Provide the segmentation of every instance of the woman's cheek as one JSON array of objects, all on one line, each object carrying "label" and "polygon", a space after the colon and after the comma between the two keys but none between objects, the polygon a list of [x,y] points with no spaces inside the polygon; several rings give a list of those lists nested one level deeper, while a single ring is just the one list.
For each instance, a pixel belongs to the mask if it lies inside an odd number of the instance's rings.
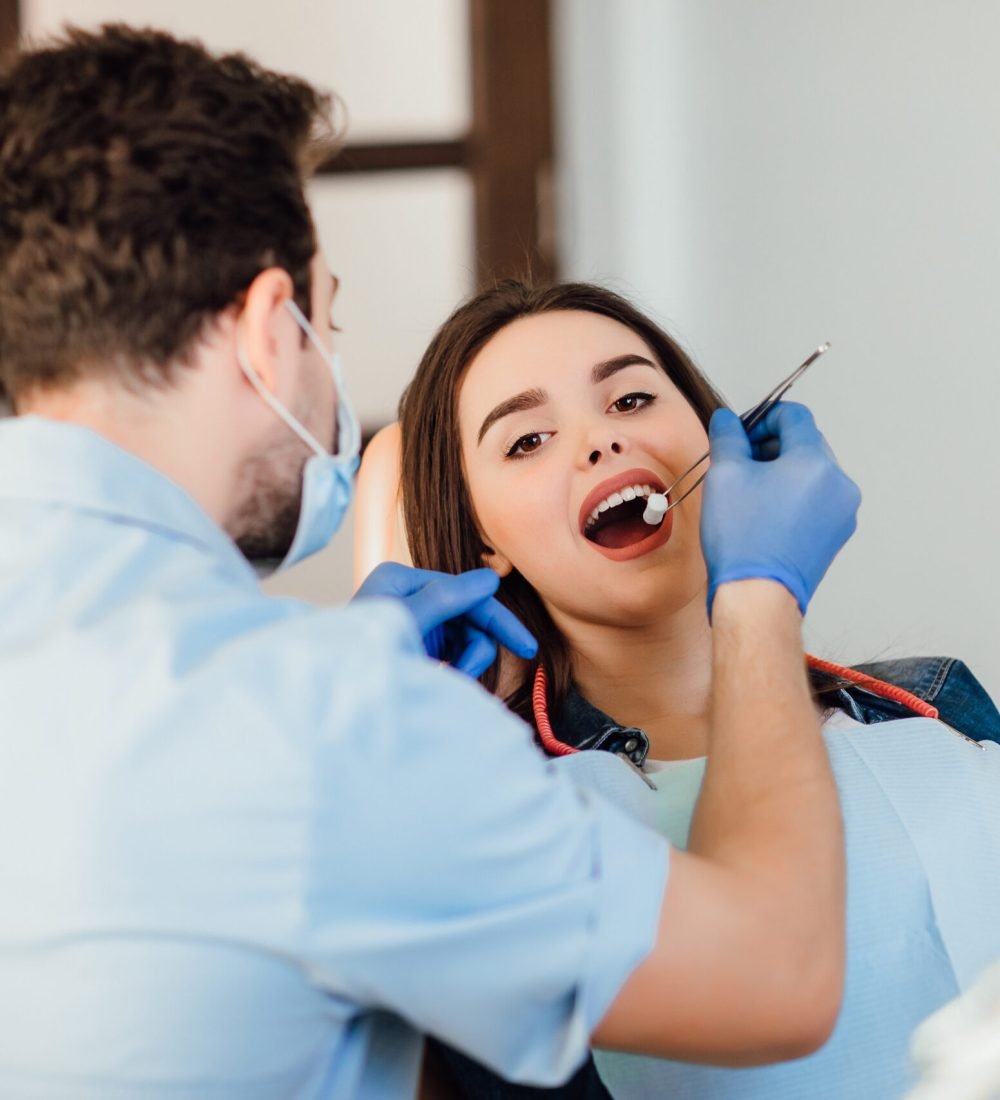
[{"label": "woman's cheek", "polygon": [[497,541],[503,545],[503,553],[529,582],[547,581],[554,567],[557,571],[565,554],[558,540],[559,517],[563,514],[558,510],[558,505],[547,492],[539,492],[539,480],[536,476],[533,484],[531,479],[522,479],[517,487],[507,486],[496,499],[498,506],[493,508],[493,529],[496,533]]}]

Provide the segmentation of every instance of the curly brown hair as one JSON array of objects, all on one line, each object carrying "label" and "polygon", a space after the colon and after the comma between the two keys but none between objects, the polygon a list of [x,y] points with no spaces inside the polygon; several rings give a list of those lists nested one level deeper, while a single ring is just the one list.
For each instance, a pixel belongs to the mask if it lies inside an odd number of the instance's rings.
[{"label": "curly brown hair", "polygon": [[330,98],[300,79],[269,72],[241,53],[215,57],[196,41],[181,41],[165,33],[110,24],[95,32],[69,29],[62,38],[14,57],[0,73],[0,385],[14,401],[31,390],[62,385],[90,373],[116,373],[127,385],[165,384],[188,357],[206,323],[237,301],[260,271],[275,264],[292,277],[296,302],[309,315],[310,262],[316,250],[315,232],[304,192],[304,177],[335,148]]}]

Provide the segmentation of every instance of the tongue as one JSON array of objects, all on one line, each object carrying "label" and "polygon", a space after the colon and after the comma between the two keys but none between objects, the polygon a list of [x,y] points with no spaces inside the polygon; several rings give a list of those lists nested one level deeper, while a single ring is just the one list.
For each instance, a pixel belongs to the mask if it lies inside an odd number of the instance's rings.
[{"label": "tongue", "polygon": [[617,549],[633,545],[652,534],[656,528],[645,523],[640,514],[629,516],[604,524],[590,537],[595,542],[603,547]]}]

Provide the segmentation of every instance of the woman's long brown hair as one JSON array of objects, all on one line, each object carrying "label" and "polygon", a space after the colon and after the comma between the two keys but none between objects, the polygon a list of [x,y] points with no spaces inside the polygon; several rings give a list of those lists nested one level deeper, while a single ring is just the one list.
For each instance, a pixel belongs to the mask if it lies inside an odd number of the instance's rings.
[{"label": "woman's long brown hair", "polygon": [[[650,319],[616,293],[593,284],[569,283],[536,287],[524,281],[508,280],[482,292],[458,308],[438,330],[399,406],[402,435],[402,499],[409,546],[415,566],[453,572],[482,567],[484,547],[465,480],[458,423],[458,394],[464,375],[475,356],[498,331],[519,318],[556,311],[583,311],[606,316],[635,332],[647,344],[661,368],[685,397],[706,428],[713,411],[725,403],[679,345]],[[535,635],[548,681],[550,707],[558,707],[571,685],[571,657],[565,638],[556,627],[536,592],[515,569],[502,580],[498,597]],[[512,709],[530,722],[533,666],[505,701]],[[498,670],[496,663],[481,679],[489,691],[497,690]]]}]

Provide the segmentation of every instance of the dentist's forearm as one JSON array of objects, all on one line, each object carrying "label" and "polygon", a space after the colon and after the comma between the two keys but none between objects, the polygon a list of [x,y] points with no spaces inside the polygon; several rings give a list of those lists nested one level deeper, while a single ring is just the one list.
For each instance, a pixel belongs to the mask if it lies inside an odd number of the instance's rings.
[{"label": "dentist's forearm", "polygon": [[750,920],[760,923],[749,930],[763,964],[763,976],[747,973],[750,982],[764,981],[777,1003],[787,992],[786,982],[803,991],[815,985],[816,995],[829,1003],[831,984],[839,1002],[844,956],[845,877],[842,828],[838,797],[806,675],[801,638],[801,618],[796,602],[783,586],[763,579],[721,585],[713,605],[713,710],[705,780],[691,829],[689,851],[732,873],[741,883]]}]

